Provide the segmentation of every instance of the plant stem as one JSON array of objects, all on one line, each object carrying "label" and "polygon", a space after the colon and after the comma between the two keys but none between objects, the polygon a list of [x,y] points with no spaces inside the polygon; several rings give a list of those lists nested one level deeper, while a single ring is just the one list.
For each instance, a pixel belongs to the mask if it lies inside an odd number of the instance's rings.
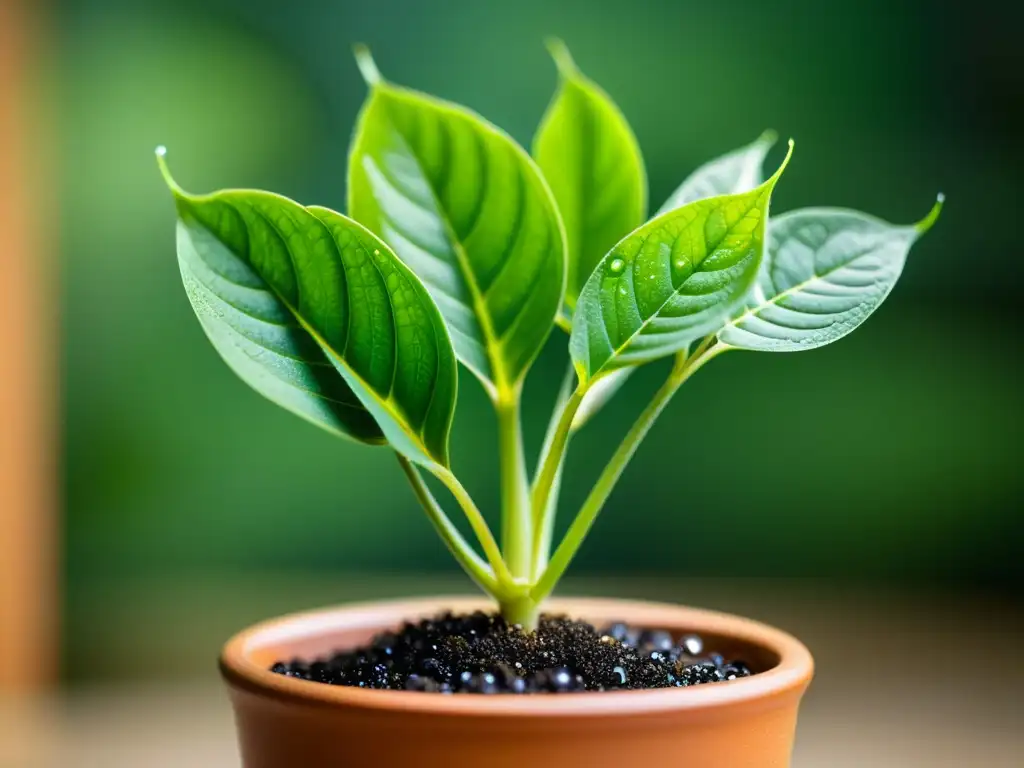
[{"label": "plant stem", "polygon": [[536,629],[540,611],[540,603],[530,598],[529,592],[503,600],[499,601],[500,613],[508,624],[519,624],[525,631],[530,632]]},{"label": "plant stem", "polygon": [[452,472],[446,468],[436,465],[429,468],[436,477],[450,490],[464,512],[480,543],[496,577],[498,588],[493,594],[496,598],[501,599],[507,591],[515,591],[515,582],[504,561],[497,543],[486,521],[469,494]]},{"label": "plant stem", "polygon": [[593,523],[629,462],[656,419],[681,385],[706,362],[727,348],[721,346],[707,350],[714,338],[707,336],[688,359],[683,352],[677,355],[676,362],[668,378],[635,422],[626,436],[603,470],[597,482],[583,504],[561,543],[553,555],[547,568],[530,591],[530,595],[538,604],[549,596],[582,544]]},{"label": "plant stem", "polygon": [[513,392],[500,392],[495,404],[497,416],[501,492],[502,546],[503,557],[514,579],[528,580],[532,575],[531,570],[532,521],[520,417],[521,389],[517,388]]},{"label": "plant stem", "polygon": [[571,431],[571,425],[586,392],[586,386],[579,385],[572,393],[565,402],[553,430],[549,429],[551,437],[546,454],[543,455],[538,472],[533,485],[531,504],[534,523],[534,542],[533,552],[536,554],[540,548],[540,538],[543,533],[544,518],[556,479],[559,475]]},{"label": "plant stem", "polygon": [[406,458],[396,452],[396,456],[413,489],[416,496],[436,530],[456,560],[473,580],[488,594],[494,595],[499,589],[492,570],[476,553],[449,519],[430,491],[416,467]]},{"label": "plant stem", "polygon": [[[545,508],[534,516],[533,569],[531,577],[535,581],[546,568],[550,552],[553,529],[557,514],[557,507],[565,456],[564,452],[557,466]],[[572,392],[577,379],[575,368],[570,362],[557,397],[556,403],[547,430],[538,463],[539,467],[543,465],[551,451],[560,419]],[[567,442],[573,431],[571,426]]]}]

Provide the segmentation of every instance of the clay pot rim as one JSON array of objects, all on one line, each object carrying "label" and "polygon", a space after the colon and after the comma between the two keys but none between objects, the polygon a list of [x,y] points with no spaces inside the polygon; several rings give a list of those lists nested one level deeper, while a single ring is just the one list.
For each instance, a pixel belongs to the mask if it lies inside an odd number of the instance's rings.
[{"label": "clay pot rim", "polygon": [[285,703],[342,708],[356,708],[439,714],[508,717],[568,717],[605,716],[618,713],[654,713],[713,708],[775,698],[789,692],[800,695],[813,675],[813,660],[807,648],[793,636],[768,625],[734,615],[709,610],[651,602],[593,598],[565,598],[548,601],[546,610],[598,621],[620,619],[635,624],[727,636],[768,649],[780,658],[777,666],[747,678],[680,689],[590,692],[559,695],[445,695],[415,692],[364,689],[330,685],[291,678],[270,671],[250,659],[250,652],[266,645],[348,629],[380,630],[449,609],[456,612],[493,609],[493,604],[482,598],[443,597],[367,602],[297,613],[262,622],[235,635],[224,647],[220,659],[220,671],[229,684]]}]

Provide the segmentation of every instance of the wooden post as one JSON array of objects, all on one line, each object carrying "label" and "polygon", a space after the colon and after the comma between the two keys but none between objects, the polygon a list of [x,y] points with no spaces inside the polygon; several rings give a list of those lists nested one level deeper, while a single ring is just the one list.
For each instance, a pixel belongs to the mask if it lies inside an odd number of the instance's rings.
[{"label": "wooden post", "polygon": [[44,190],[38,180],[46,170],[38,121],[42,114],[39,82],[33,82],[42,68],[34,65],[35,39],[33,0],[0,0],[0,693],[38,691],[54,680],[57,668],[57,575],[55,507],[55,463],[52,436],[55,380],[54,297],[43,294],[54,285],[35,220]]}]

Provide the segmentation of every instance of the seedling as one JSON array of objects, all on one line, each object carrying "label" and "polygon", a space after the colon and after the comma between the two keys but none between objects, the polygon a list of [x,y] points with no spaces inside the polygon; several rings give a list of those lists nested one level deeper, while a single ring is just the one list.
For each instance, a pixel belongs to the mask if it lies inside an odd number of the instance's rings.
[{"label": "seedling", "polygon": [[[499,128],[465,108],[384,81],[365,47],[356,47],[356,59],[370,90],[352,142],[348,174],[348,216],[262,191],[229,190],[194,197],[173,182],[161,148],[157,160],[176,201],[178,259],[186,293],[209,339],[230,367],[254,389],[282,407],[344,438],[392,449],[428,517],[459,564],[496,602],[507,621],[533,628],[541,605],[558,583],[648,430],[683,383],[709,361],[730,350],[800,351],[831,343],[856,329],[888,295],[901,272],[911,245],[938,219],[943,197],[917,225],[895,226],[855,211],[812,207],[769,218],[770,197],[792,155],[793,143],[779,168],[763,181],[762,164],[775,139],[771,133],[694,171],[648,221],[644,164],[633,132],[612,100],[577,69],[563,43],[551,43],[561,82],[535,137],[532,157]],[[610,458],[553,554],[552,535],[563,463],[572,435],[614,395],[634,367],[672,357],[671,371]],[[496,409],[501,481],[501,544],[450,464],[448,446],[457,397],[457,362],[474,373]],[[569,368],[531,481],[525,464],[520,418],[523,381],[555,326],[568,333]],[[424,480],[423,471],[437,478],[466,517],[482,555],[465,539]]]}]

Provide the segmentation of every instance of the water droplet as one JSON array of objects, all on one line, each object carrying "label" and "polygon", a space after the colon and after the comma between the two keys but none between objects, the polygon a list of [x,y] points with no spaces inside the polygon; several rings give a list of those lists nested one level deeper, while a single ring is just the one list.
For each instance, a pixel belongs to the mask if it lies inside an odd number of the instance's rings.
[{"label": "water droplet", "polygon": [[613,275],[617,275],[621,274],[625,266],[624,260],[620,258],[615,258],[611,260],[609,267],[609,273]]},{"label": "water droplet", "polygon": [[686,256],[676,256],[671,263],[673,282],[678,283],[688,278],[692,272],[692,263]]},{"label": "water droplet", "polygon": [[694,634],[683,635],[680,641],[680,648],[687,655],[695,657],[700,655],[703,651],[703,641],[701,637]]},{"label": "water droplet", "polygon": [[379,249],[374,249],[373,254],[375,256],[380,256],[380,252]]}]

